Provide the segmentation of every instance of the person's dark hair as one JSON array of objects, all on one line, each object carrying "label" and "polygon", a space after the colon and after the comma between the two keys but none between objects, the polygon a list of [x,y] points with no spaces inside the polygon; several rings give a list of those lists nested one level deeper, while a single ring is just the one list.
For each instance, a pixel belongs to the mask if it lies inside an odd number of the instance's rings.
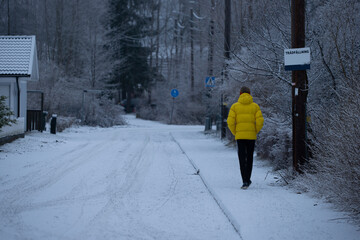
[{"label": "person's dark hair", "polygon": [[245,86],[243,86],[240,91],[240,94],[245,93],[246,93],[250,94],[250,88],[249,88]]}]

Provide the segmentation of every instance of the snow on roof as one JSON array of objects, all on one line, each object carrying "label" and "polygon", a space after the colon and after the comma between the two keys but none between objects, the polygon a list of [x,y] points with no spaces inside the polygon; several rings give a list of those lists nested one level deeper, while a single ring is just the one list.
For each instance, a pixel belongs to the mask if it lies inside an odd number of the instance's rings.
[{"label": "snow on roof", "polygon": [[38,80],[38,68],[36,48],[36,41],[35,36],[0,36],[0,76],[24,76],[31,77],[31,80]]}]

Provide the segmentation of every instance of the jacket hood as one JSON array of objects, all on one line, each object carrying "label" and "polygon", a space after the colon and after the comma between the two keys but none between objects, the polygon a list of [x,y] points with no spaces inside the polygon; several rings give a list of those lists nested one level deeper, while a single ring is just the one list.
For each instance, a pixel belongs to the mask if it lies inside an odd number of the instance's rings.
[{"label": "jacket hood", "polygon": [[251,95],[247,93],[242,93],[239,98],[238,101],[239,103],[244,104],[251,104],[253,101],[253,99]]}]

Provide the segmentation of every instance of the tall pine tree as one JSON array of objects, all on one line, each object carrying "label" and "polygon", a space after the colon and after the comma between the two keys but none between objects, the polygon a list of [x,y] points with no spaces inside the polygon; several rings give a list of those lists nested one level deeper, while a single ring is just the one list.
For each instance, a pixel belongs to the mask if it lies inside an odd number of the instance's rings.
[{"label": "tall pine tree", "polygon": [[108,35],[110,42],[108,50],[113,52],[112,56],[114,61],[114,66],[111,83],[111,88],[115,88],[122,92],[123,98],[127,98],[126,111],[131,112],[131,98],[143,90],[148,88],[151,76],[150,68],[148,62],[148,58],[151,53],[148,47],[144,46],[144,38],[148,35],[150,27],[151,21],[148,8],[152,1],[144,0],[109,0],[108,23],[109,29],[110,31]]}]

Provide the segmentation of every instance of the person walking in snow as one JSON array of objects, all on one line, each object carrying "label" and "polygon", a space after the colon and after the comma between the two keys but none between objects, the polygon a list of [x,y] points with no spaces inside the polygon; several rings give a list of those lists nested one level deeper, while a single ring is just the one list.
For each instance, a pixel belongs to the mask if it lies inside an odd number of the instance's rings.
[{"label": "person walking in snow", "polygon": [[264,120],[259,106],[254,102],[252,97],[250,94],[250,89],[247,87],[242,87],[240,91],[240,96],[237,102],[231,106],[227,120],[228,127],[233,135],[234,135],[237,142],[239,163],[240,165],[240,170],[243,182],[242,189],[246,189],[250,186],[251,182],[251,176],[253,164],[253,157],[255,142],[257,135],[263,126]]}]

